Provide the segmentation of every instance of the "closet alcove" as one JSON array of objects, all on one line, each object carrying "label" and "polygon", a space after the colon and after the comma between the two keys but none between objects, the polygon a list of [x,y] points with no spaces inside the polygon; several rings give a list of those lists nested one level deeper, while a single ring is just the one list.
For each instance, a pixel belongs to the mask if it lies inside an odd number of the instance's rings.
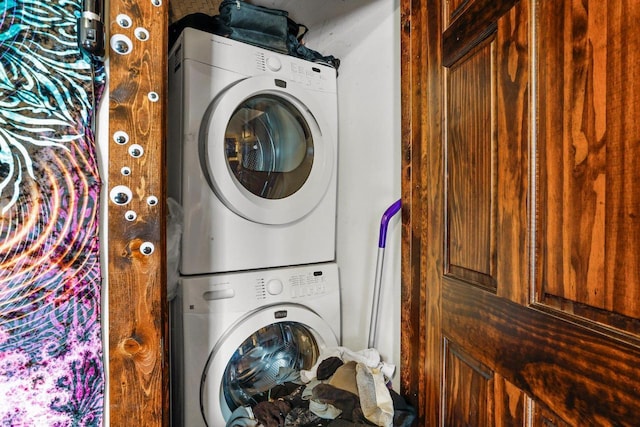
[{"label": "closet alcove", "polygon": [[[194,12],[217,13],[219,1],[140,0],[110,2],[106,24],[109,39],[118,34],[128,36],[134,48],[124,56],[108,50],[109,84],[100,118],[100,145],[103,152],[104,187],[110,189],[119,184],[128,184],[139,203],[134,207],[139,217],[134,222],[126,220],[122,207],[104,202],[109,214],[104,216],[108,258],[103,274],[106,280],[104,313],[108,326],[108,407],[106,411],[106,425],[169,425],[168,314],[166,302],[165,241],[166,206],[162,203],[150,207],[146,202],[148,196],[166,199],[166,174],[165,159],[167,93],[166,80],[168,24]],[[289,11],[291,18],[310,27],[305,39],[307,46],[324,54],[333,55],[341,60],[338,81],[339,143],[337,237],[336,259],[340,267],[343,312],[343,345],[356,349],[365,348],[374,281],[379,221],[384,210],[400,196],[400,0],[260,1],[250,3]],[[378,348],[385,359],[400,367],[400,216],[390,223],[383,281],[381,317],[386,320],[380,328]],[[113,142],[113,134],[122,130],[144,147],[144,156],[132,162],[129,152]],[[153,242],[156,251],[147,257],[139,250],[145,242]],[[131,17],[132,25],[125,29],[115,18],[123,14]],[[145,41],[135,37],[139,28],[147,29],[149,36]],[[122,176],[123,166],[131,167],[131,176]],[[149,102],[149,93],[159,94],[157,101]],[[393,382],[399,388],[400,376],[396,375]]]}]

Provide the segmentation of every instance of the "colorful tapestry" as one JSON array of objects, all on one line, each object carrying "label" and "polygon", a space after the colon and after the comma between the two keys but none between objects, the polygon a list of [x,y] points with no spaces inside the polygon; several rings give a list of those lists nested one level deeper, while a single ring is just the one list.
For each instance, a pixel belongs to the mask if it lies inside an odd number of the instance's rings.
[{"label": "colorful tapestry", "polygon": [[0,426],[98,426],[102,424],[104,387],[100,317],[100,275],[98,229],[98,207],[100,184],[93,134],[90,127],[94,102],[101,94],[105,71],[100,63],[93,73],[90,62],[82,57],[77,46],[76,20],[80,13],[81,0],[0,0]]}]

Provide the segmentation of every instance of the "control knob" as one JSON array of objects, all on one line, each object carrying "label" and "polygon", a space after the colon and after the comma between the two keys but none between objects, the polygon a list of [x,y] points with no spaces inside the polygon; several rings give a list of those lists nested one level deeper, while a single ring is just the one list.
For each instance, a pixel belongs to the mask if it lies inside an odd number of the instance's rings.
[{"label": "control knob", "polygon": [[266,61],[267,68],[272,71],[276,72],[280,70],[282,66],[280,61],[278,58],[274,57],[268,57]]},{"label": "control knob", "polygon": [[280,294],[283,290],[283,284],[281,280],[277,279],[272,279],[267,282],[266,289],[267,287],[267,292],[271,295],[276,295]]}]

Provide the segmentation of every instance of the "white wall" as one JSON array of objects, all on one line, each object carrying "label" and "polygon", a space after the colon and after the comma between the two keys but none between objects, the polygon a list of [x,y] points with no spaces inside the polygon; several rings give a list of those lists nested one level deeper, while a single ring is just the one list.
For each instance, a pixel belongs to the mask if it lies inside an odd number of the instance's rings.
[{"label": "white wall", "polygon": [[[384,211],[400,197],[401,156],[400,127],[400,29],[399,0],[351,0],[347,2],[340,0],[313,1],[272,0],[259,3],[288,10],[291,17],[310,27],[310,32],[305,38],[308,47],[341,58],[338,81],[339,117],[339,143],[337,261],[341,272],[343,327],[343,345],[355,350],[366,348],[372,303],[380,220]],[[375,345],[386,361],[400,365],[400,213],[392,219],[389,225],[380,303],[378,337]],[[394,387],[399,382],[395,376]]]},{"label": "white wall", "polygon": [[[380,218],[384,211],[400,197],[400,62],[398,1],[381,1],[370,4],[363,15],[355,14],[352,19],[369,27],[371,32],[355,45],[351,52],[343,57],[339,86],[340,140],[337,258],[341,270],[343,304],[344,344],[355,349],[366,347],[369,320],[374,280]],[[378,338],[376,346],[386,360],[398,365],[400,360],[400,313],[399,309],[400,289],[400,217],[398,213],[389,224],[380,302]],[[346,20],[344,36],[348,37],[350,25]]]}]

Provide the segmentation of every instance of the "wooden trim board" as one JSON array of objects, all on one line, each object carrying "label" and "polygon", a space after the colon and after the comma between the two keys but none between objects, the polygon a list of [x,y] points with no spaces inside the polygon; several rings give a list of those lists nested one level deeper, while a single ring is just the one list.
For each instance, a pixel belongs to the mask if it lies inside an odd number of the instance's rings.
[{"label": "wooden trim board", "polygon": [[102,191],[109,191],[108,216],[108,237],[109,370],[110,426],[167,426],[169,421],[167,325],[165,231],[166,196],[164,159],[165,119],[167,88],[167,32],[168,2],[163,0],[128,1],[110,1],[109,22],[104,23],[110,34],[106,44],[109,55],[109,156],[108,187]]}]

